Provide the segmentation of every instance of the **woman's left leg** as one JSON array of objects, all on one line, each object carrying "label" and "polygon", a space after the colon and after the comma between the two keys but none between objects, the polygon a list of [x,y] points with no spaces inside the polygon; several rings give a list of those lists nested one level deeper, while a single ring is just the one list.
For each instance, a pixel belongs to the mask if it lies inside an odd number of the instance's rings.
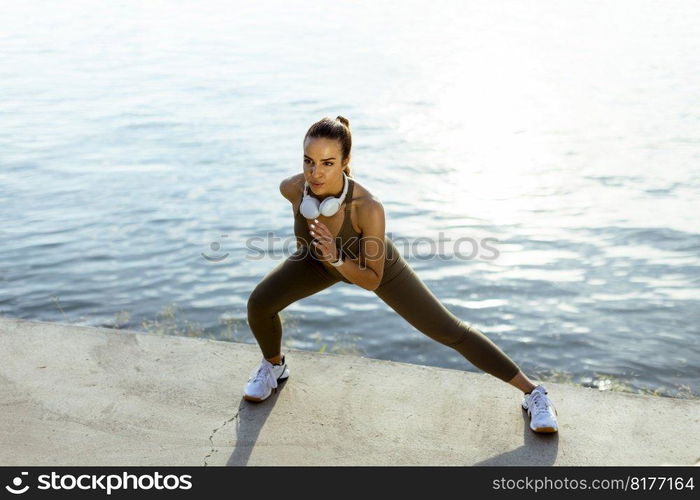
[{"label": "woman's left leg", "polygon": [[510,358],[494,343],[478,329],[465,323],[445,307],[407,263],[405,268],[396,276],[375,290],[375,294],[418,330],[440,343],[456,350],[479,369],[519,388],[525,392],[531,390],[535,384],[529,386],[527,378],[522,375],[517,364]]}]

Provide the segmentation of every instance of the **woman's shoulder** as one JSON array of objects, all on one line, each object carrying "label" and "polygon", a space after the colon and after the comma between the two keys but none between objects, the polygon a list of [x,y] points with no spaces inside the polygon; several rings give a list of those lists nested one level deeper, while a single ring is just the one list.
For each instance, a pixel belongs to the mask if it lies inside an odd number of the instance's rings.
[{"label": "woman's shoulder", "polygon": [[370,206],[376,204],[381,204],[381,201],[375,196],[364,186],[353,179],[354,183],[353,192],[353,196],[352,200],[358,207],[365,205]]},{"label": "woman's shoulder", "polygon": [[355,181],[354,184],[352,202],[356,208],[360,227],[369,220],[384,216],[384,210],[381,200],[370,192],[367,188]]},{"label": "woman's shoulder", "polygon": [[304,183],[304,173],[299,173],[288,177],[282,180],[279,187],[282,195],[291,202],[294,203],[301,193],[303,193]]}]

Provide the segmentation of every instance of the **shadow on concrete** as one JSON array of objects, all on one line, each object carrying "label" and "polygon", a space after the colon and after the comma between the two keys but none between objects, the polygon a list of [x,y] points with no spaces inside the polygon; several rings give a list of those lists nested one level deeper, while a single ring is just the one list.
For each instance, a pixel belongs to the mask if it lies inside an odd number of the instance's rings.
[{"label": "shadow on concrete", "polygon": [[251,402],[241,398],[236,420],[235,437],[235,447],[233,452],[226,463],[227,466],[246,466],[261,430],[276,404],[280,394],[286,385],[288,378],[279,382],[277,389],[272,395],[262,402]]},{"label": "shadow on concrete", "polygon": [[524,409],[522,412],[523,420],[523,445],[517,448],[482,461],[472,464],[476,466],[552,466],[556,461],[559,449],[559,432],[553,433],[535,433],[529,427],[529,417]]}]

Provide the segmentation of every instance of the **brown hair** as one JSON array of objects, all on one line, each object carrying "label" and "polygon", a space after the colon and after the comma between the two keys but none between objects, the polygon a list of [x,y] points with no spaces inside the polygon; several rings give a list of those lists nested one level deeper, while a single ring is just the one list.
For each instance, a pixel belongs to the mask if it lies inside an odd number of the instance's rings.
[{"label": "brown hair", "polygon": [[[313,124],[308,130],[304,138],[304,142],[309,138],[324,138],[338,140],[340,143],[343,160],[351,155],[352,140],[349,120],[343,116],[340,115],[333,119],[329,117],[325,117]],[[352,177],[349,161],[343,171],[348,177]]]}]

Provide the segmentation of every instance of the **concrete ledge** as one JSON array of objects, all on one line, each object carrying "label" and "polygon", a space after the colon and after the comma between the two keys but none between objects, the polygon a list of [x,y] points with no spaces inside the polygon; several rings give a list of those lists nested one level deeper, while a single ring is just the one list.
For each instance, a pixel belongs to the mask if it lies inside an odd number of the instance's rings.
[{"label": "concrete ledge", "polygon": [[287,350],[291,376],[269,400],[255,405],[242,399],[242,388],[262,356],[255,345],[5,318],[0,318],[0,465],[498,465],[694,465],[700,456],[700,401],[606,392],[562,384],[546,384],[559,413],[560,433],[542,436],[529,430],[527,416],[520,406],[521,392],[490,375],[340,355]]}]

